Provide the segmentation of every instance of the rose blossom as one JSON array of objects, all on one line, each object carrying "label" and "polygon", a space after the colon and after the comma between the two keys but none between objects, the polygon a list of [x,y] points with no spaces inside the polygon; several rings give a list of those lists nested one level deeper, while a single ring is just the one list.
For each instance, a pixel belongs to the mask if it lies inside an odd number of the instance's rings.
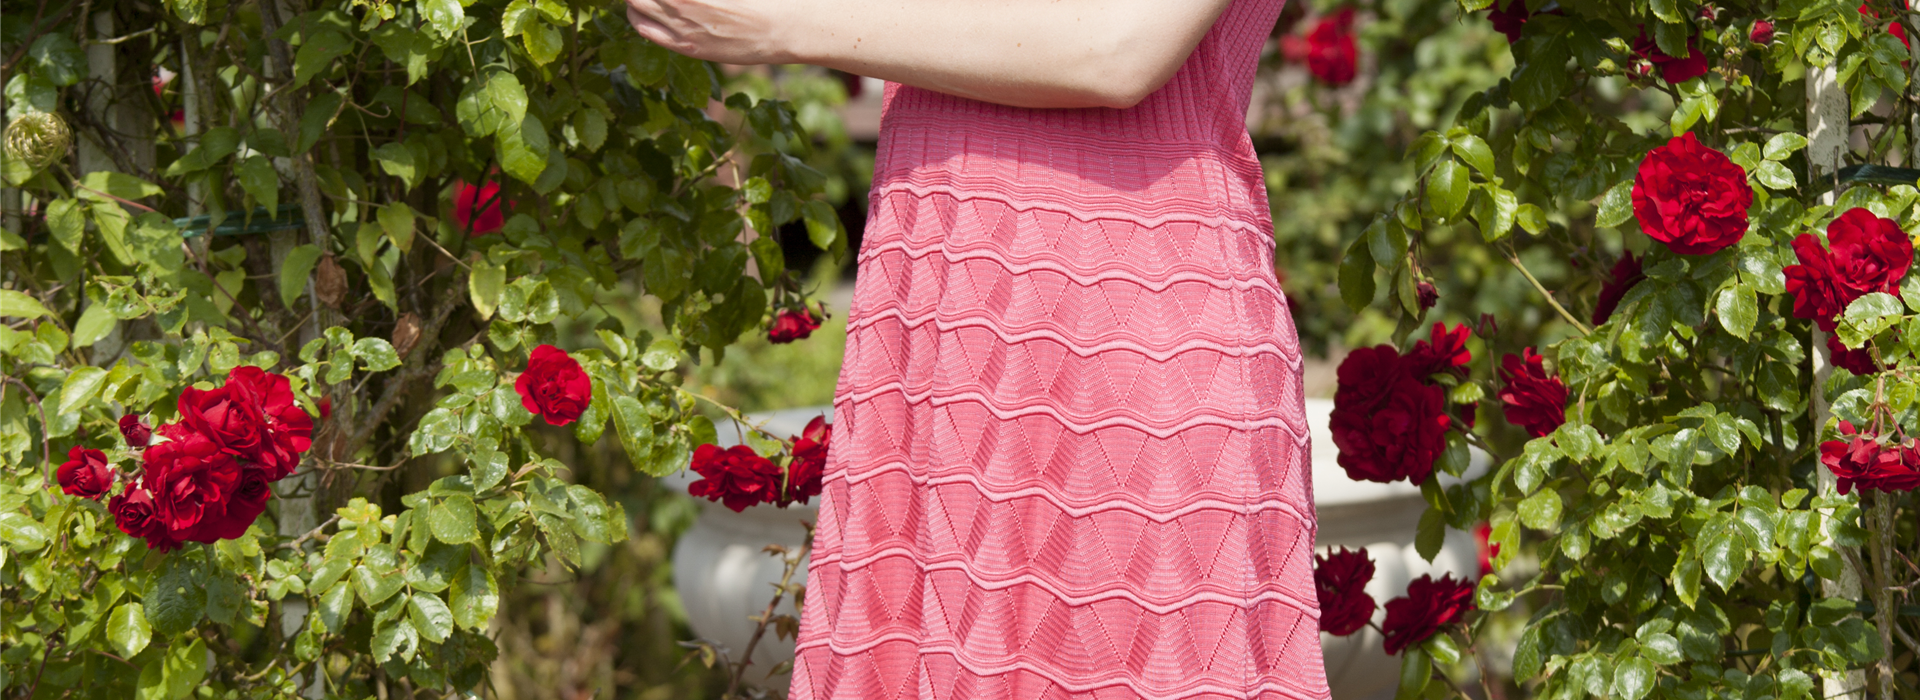
[{"label": "rose blossom", "polygon": [[162,552],[178,549],[181,543],[170,536],[160,517],[159,511],[151,493],[145,489],[135,486],[110,499],[108,509],[114,517],[116,526],[127,536],[144,539],[150,549]]},{"label": "rose blossom", "polygon": [[1441,323],[1436,323],[1431,327],[1429,339],[1417,341],[1405,357],[1407,365],[1415,377],[1425,382],[1431,374],[1448,373],[1463,379],[1467,376],[1471,355],[1464,345],[1471,331],[1464,324],[1460,324],[1449,330]]},{"label": "rose blossom", "polygon": [[56,474],[61,490],[67,495],[97,500],[110,490],[114,482],[114,474],[103,451],[76,446],[69,451],[67,461],[58,467]]},{"label": "rose blossom", "polygon": [[1503,414],[1508,422],[1525,429],[1533,437],[1542,437],[1551,433],[1565,421],[1564,413],[1567,396],[1565,384],[1560,378],[1547,372],[1544,367],[1544,358],[1528,346],[1520,357],[1509,353],[1503,357],[1499,375],[1505,386],[1496,394],[1502,403]]},{"label": "rose blossom", "polygon": [[[1530,20],[1535,14],[1528,9],[1527,0],[1504,0],[1505,8],[1501,7],[1503,0],[1496,0],[1489,8],[1489,19],[1495,30],[1501,32],[1511,44],[1516,43],[1520,38],[1524,24]],[[1558,8],[1537,14],[1563,14]]]},{"label": "rose blossom", "polygon": [[1853,208],[1837,217],[1827,228],[1828,247],[1823,249],[1814,235],[1802,233],[1791,242],[1800,264],[1784,267],[1787,293],[1794,297],[1793,316],[1813,320],[1825,331],[1832,332],[1836,326],[1835,318],[1858,298],[1874,292],[1897,294],[1899,282],[1911,267],[1914,250],[1911,240],[1894,221],[1882,218],[1863,208]]},{"label": "rose blossom", "polygon": [[565,351],[554,346],[542,344],[531,352],[527,368],[516,380],[515,387],[525,409],[544,418],[549,425],[565,426],[577,419],[591,403],[592,381],[578,363]]},{"label": "rose blossom", "polygon": [[1722,153],[1702,145],[1690,131],[1649,152],[1638,169],[1631,193],[1634,214],[1644,232],[1679,254],[1702,255],[1714,253],[1739,241],[1748,228],[1747,208],[1752,204],[1753,193],[1746,181],[1746,172]]},{"label": "rose blossom", "polygon": [[1757,20],[1754,24],[1750,32],[1749,38],[1752,43],[1761,44],[1768,44],[1772,42],[1775,34],[1775,29],[1773,24],[1767,20]]},{"label": "rose blossom", "polygon": [[1688,36],[1687,43],[1688,56],[1684,57],[1675,57],[1667,54],[1660,48],[1655,40],[1643,31],[1633,44],[1633,49],[1636,54],[1650,62],[1659,72],[1662,80],[1671,84],[1677,84],[1708,73],[1708,62],[1705,54],[1697,48],[1697,36]]},{"label": "rose blossom", "polygon": [[1375,600],[1363,589],[1375,574],[1375,565],[1364,549],[1349,552],[1344,546],[1338,550],[1315,556],[1314,577],[1320,611],[1319,630],[1338,636],[1350,635],[1365,627],[1377,606]]},{"label": "rose blossom", "polygon": [[1393,599],[1385,604],[1386,616],[1382,626],[1385,650],[1390,656],[1428,640],[1443,627],[1460,621],[1464,613],[1473,609],[1474,586],[1470,582],[1456,581],[1450,573],[1436,582],[1429,573],[1410,582],[1406,596]]},{"label": "rose blossom", "polygon": [[122,416],[118,421],[119,430],[129,447],[138,448],[147,446],[151,442],[152,433],[151,429],[138,414],[129,413]]},{"label": "rose blossom", "polygon": [[1884,445],[1868,436],[1856,433],[1855,428],[1850,422],[1840,421],[1838,427],[1843,440],[1831,440],[1821,443],[1821,462],[1836,476],[1838,492],[1843,495],[1850,494],[1855,487],[1886,492],[1910,491],[1920,485],[1920,447],[1912,442],[1896,446]]},{"label": "rose blossom", "polygon": [[1829,359],[1832,366],[1843,368],[1857,375],[1873,374],[1879,371],[1869,346],[1851,350],[1840,342],[1837,335],[1828,334],[1826,338],[1826,345],[1829,351]]},{"label": "rose blossom", "polygon": [[1484,576],[1494,572],[1494,560],[1498,558],[1500,550],[1500,544],[1491,541],[1491,524],[1483,521],[1474,531],[1478,561],[1479,576]]},{"label": "rose blossom", "polygon": [[478,237],[503,229],[505,204],[500,198],[501,184],[497,181],[490,181],[479,187],[464,183],[456,183],[453,210],[453,218],[457,227],[463,230],[470,230],[470,237]]},{"label": "rose blossom", "polygon": [[264,510],[271,495],[267,474],[259,468],[245,468],[240,471],[239,479],[220,508],[204,513],[199,523],[189,531],[176,533],[176,537],[184,541],[213,542],[222,539],[235,539],[242,536]]},{"label": "rose blossom", "polygon": [[1343,86],[1353,81],[1357,70],[1357,44],[1351,31],[1354,15],[1353,9],[1347,6],[1321,19],[1307,35],[1308,54],[1307,59],[1309,71],[1318,79],[1332,86]]},{"label": "rose blossom", "polygon": [[243,468],[237,459],[213,440],[182,423],[163,425],[159,434],[167,439],[147,449],[144,454],[142,484],[152,494],[160,521],[173,539],[192,541],[212,541],[216,538],[201,538],[198,528],[204,518],[217,520],[225,517],[228,502],[241,479]]},{"label": "rose blossom", "polygon": [[778,501],[783,507],[794,503],[807,503],[811,497],[819,495],[822,489],[822,480],[832,426],[826,423],[823,416],[816,416],[808,424],[792,446],[792,456],[787,468],[785,489]]},{"label": "rose blossom", "polygon": [[288,378],[250,366],[243,366],[233,370],[222,387],[213,390],[185,389],[178,400],[181,425],[212,442],[217,448],[246,462],[266,469],[273,479],[284,477],[297,467],[299,455],[311,446],[312,417],[295,404]]},{"label": "rose blossom", "polygon": [[1595,306],[1591,322],[1596,326],[1605,324],[1617,308],[1619,302],[1630,289],[1646,278],[1642,269],[1642,260],[1635,258],[1631,251],[1626,251],[1610,270],[1610,280],[1603,285]]},{"label": "rose blossom", "polygon": [[1408,364],[1391,346],[1382,345],[1351,352],[1338,368],[1338,380],[1331,426],[1339,463],[1352,479],[1388,483],[1406,478],[1416,485],[1426,481],[1439,454],[1446,448],[1444,435],[1450,421],[1446,413],[1445,392],[1440,387],[1424,385],[1413,375]]},{"label": "rose blossom", "polygon": [[711,444],[704,444],[695,449],[690,467],[704,478],[689,485],[688,494],[719,502],[737,513],[759,503],[775,501],[780,494],[782,473],[779,466],[744,445],[723,449]]},{"label": "rose blossom", "polygon": [[820,327],[820,321],[814,317],[810,309],[803,308],[783,310],[776,315],[768,331],[768,338],[771,343],[784,344],[809,337],[812,332]]}]

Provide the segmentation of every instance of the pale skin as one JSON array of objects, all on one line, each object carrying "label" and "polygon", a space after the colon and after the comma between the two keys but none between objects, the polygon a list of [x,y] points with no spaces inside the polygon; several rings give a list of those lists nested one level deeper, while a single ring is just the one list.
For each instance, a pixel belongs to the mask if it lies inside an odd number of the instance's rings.
[{"label": "pale skin", "polygon": [[1017,107],[1042,108],[1132,107],[1169,81],[1232,0],[972,0],[963,3],[941,0],[627,0],[629,20],[639,34],[671,50],[697,58],[738,65],[797,63],[818,65],[967,98]]}]

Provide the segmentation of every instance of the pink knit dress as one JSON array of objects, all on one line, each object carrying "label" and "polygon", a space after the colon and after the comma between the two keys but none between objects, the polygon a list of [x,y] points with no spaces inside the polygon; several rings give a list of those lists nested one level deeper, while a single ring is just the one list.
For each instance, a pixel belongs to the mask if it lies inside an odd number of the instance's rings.
[{"label": "pink knit dress", "polygon": [[1036,110],[1005,107],[889,84],[843,369],[791,685],[792,700],[1032,700],[1062,698],[1326,698],[1312,567],[1315,526],[1297,337],[1274,273],[1270,218],[1263,177],[1243,124],[1257,59],[1284,0],[1235,0],[1166,87],[1132,109]]}]

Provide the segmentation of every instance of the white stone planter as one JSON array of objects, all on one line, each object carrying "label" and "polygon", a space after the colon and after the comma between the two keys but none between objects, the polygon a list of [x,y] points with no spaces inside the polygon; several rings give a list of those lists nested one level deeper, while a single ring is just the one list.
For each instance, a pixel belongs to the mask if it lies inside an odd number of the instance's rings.
[{"label": "white stone planter", "polygon": [[[782,572],[782,561],[761,551],[767,543],[797,548],[805,538],[801,520],[813,521],[818,507],[752,507],[739,514],[702,499],[700,517],[676,545],[673,556],[675,585],[696,635],[724,644],[735,655],[744,650],[755,626],[748,618],[764,609]],[[1351,481],[1338,466],[1329,426],[1332,401],[1309,398],[1307,408],[1313,451],[1314,489],[1319,527],[1316,547],[1366,548],[1376,563],[1376,577],[1366,589],[1380,604],[1403,593],[1410,580],[1426,573],[1472,579],[1477,575],[1477,546],[1469,533],[1449,530],[1440,555],[1431,564],[1418,556],[1412,543],[1418,522],[1426,507],[1418,488],[1406,483],[1384,484]],[[1322,635],[1327,673],[1335,699],[1366,700],[1391,698],[1398,678],[1398,659],[1385,655],[1380,636],[1369,629],[1344,639]],[[794,642],[767,635],[757,646],[748,678],[766,687],[785,688],[787,676],[764,679],[766,670],[793,657]],[[833,416],[829,406],[754,415],[771,434],[796,436],[815,415]],[[663,483],[682,492],[699,476],[688,470],[663,478]],[[1485,472],[1489,459],[1475,450],[1469,477]],[[730,424],[719,429],[722,446],[736,444],[739,436]],[[779,611],[797,615],[789,600]],[[1376,611],[1374,622],[1384,619],[1384,609]]]}]

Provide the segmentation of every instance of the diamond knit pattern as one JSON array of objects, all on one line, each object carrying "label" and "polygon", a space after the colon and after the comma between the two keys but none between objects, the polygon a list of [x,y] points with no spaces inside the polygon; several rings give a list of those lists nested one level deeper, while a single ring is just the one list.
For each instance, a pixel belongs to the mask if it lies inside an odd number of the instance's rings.
[{"label": "diamond knit pattern", "polygon": [[1256,62],[1282,0],[1236,0],[1168,85],[1132,109],[1024,110],[889,85],[869,217],[854,298],[790,694],[794,700],[1253,699],[1327,698],[1311,569],[1315,529],[1297,337],[1273,271],[1271,228],[1262,175],[1242,123]]}]

